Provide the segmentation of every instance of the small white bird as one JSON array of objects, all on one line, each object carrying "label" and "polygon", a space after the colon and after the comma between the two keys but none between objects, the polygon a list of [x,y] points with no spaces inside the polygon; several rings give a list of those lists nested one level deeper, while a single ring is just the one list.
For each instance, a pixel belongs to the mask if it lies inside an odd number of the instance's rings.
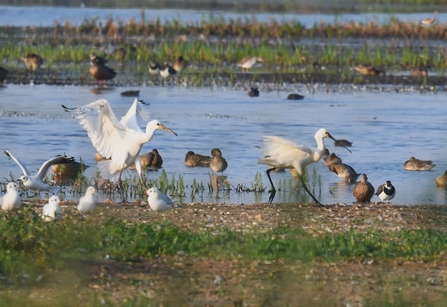
[{"label": "small white bird", "polygon": [[57,221],[57,220],[61,220],[63,216],[63,212],[61,207],[59,206],[60,200],[58,196],[54,195],[50,197],[49,202],[43,207],[42,216],[42,220],[43,218],[45,222],[50,222],[54,220]]},{"label": "small white bird", "polygon": [[95,197],[96,189],[91,186],[87,188],[85,195],[86,196],[81,197],[79,203],[77,207],[78,211],[82,214],[86,214],[88,212],[96,209],[96,201]]},{"label": "small white bird", "polygon": [[396,193],[396,191],[394,187],[391,183],[392,182],[388,180],[386,183],[379,186],[375,195],[377,195],[382,201],[386,201],[388,202],[392,199],[393,199]]},{"label": "small white bird", "polygon": [[0,198],[0,204],[3,211],[9,211],[18,209],[21,205],[21,198],[19,193],[17,189],[18,189],[18,185],[14,182],[10,182],[7,186],[7,192],[1,197]]},{"label": "small white bird", "polygon": [[141,162],[138,158],[141,149],[143,145],[151,140],[156,130],[165,130],[177,136],[177,134],[162,124],[157,120],[153,120],[147,123],[145,133],[140,129],[136,117],[142,110],[141,106],[142,102],[136,99],[124,117],[119,122],[116,117],[108,101],[104,98],[78,108],[68,108],[63,105],[62,106],[66,111],[75,110],[80,124],[87,132],[92,144],[101,155],[107,158],[98,162],[98,168],[103,178],[120,183],[122,178],[132,178],[133,175],[129,167],[134,164],[143,185]]},{"label": "small white bird", "polygon": [[22,182],[26,188],[39,192],[42,191],[46,191],[55,194],[60,191],[60,187],[56,186],[50,186],[43,181],[48,170],[51,166],[55,164],[59,164],[70,163],[74,161],[74,157],[58,156],[50,159],[43,163],[36,175],[31,176],[30,172],[26,169],[24,165],[8,151],[4,149],[4,153],[10,158],[15,161],[17,165],[21,168],[23,174],[18,180]]},{"label": "small white bird", "polygon": [[152,187],[145,192],[146,195],[148,195],[148,202],[152,210],[158,212],[164,212],[169,210],[173,208],[173,201],[166,195],[160,192],[158,188],[156,187]]}]

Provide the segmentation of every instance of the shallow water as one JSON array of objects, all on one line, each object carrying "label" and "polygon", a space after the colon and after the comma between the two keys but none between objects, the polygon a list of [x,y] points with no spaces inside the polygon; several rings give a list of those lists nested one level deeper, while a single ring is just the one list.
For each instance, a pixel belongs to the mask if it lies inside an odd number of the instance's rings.
[{"label": "shallow water", "polygon": [[[329,23],[342,23],[351,21],[364,23],[368,22],[385,23],[389,23],[392,18],[396,18],[404,22],[416,22],[426,18],[433,17],[433,12],[423,13],[403,13],[389,14],[379,13],[339,14],[299,13],[265,13],[253,12],[247,11],[244,15],[239,12],[214,10],[215,11],[180,9],[145,9],[145,19],[155,21],[158,17],[161,22],[177,20],[186,23],[196,23],[213,18],[222,18],[225,20],[241,18],[255,18],[256,20],[265,22],[274,19],[279,22],[282,21],[298,21],[306,27],[311,27],[322,22]],[[0,26],[53,26],[55,23],[64,24],[68,19],[72,25],[80,25],[84,19],[95,19],[104,23],[112,17],[116,20],[120,20],[126,22],[132,18],[140,22],[142,10],[138,8],[132,9],[94,8],[57,7],[23,6],[0,6]],[[447,13],[438,13],[439,20],[447,20]]]},{"label": "shallow water", "polygon": [[[257,172],[262,172],[264,186],[269,185],[263,166],[256,163],[262,154],[255,146],[262,145],[262,135],[279,135],[315,148],[313,136],[320,127],[324,127],[336,138],[353,141],[352,154],[340,147],[334,147],[332,141],[326,139],[326,145],[359,173],[366,173],[375,187],[390,179],[398,191],[393,202],[407,204],[446,203],[446,191],[435,188],[435,178],[446,170],[447,164],[445,94],[398,94],[387,92],[365,92],[360,90],[342,93],[316,91],[314,95],[304,92],[307,98],[301,101],[290,101],[285,99],[287,92],[262,92],[258,98],[249,98],[245,92],[224,87],[206,88],[164,87],[112,88],[98,91],[95,87],[9,85],[0,88],[0,122],[2,129],[0,144],[23,162],[30,170],[37,169],[42,162],[55,155],[64,153],[79,158],[92,167],[87,170],[87,176],[95,173],[94,149],[87,135],[70,113],[64,112],[60,105],[80,106],[102,98],[108,99],[118,117],[124,115],[134,98],[119,96],[123,90],[140,90],[140,98],[150,103],[151,117],[157,119],[178,133],[178,138],[163,131],[157,131],[152,141],[144,146],[142,152],[158,149],[164,160],[163,166],[169,178],[181,174],[184,178],[185,185],[191,185],[194,178],[206,186],[209,181],[209,170],[205,168],[186,168],[183,163],[186,152],[190,150],[207,155],[213,147],[219,147],[230,165],[225,173],[232,185],[243,184],[250,187]],[[307,167],[312,175],[313,167],[321,178],[321,198],[322,203],[353,202],[352,185],[342,184],[336,175],[328,171],[322,160]],[[206,192],[202,201],[236,203],[266,202],[269,194],[241,193],[231,192],[218,199]],[[403,163],[411,157],[433,160],[437,164],[433,171],[423,172],[411,172],[403,170]],[[2,153],[0,157],[0,175],[7,178],[10,170],[17,179],[21,170]],[[298,193],[279,193],[274,201],[281,202],[297,200]],[[271,174],[276,185],[282,179],[291,179],[289,172]],[[156,179],[160,173],[150,172],[149,178]]]}]

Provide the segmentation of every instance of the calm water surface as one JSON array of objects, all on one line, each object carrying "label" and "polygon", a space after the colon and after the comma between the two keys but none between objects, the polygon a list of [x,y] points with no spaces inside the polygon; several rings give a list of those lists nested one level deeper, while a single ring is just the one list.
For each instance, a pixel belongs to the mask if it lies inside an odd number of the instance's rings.
[{"label": "calm water surface", "polygon": [[[117,116],[122,117],[133,102],[133,98],[121,97],[120,92],[131,89],[140,89],[140,98],[150,103],[151,117],[157,119],[178,133],[178,138],[163,131],[157,131],[152,141],[144,146],[142,152],[158,149],[164,160],[163,166],[169,177],[182,175],[186,185],[190,185],[194,179],[207,185],[209,177],[207,168],[186,168],[183,163],[186,152],[190,150],[207,155],[214,146],[220,148],[229,164],[226,174],[233,185],[242,184],[250,187],[257,172],[262,172],[264,187],[268,183],[264,166],[256,164],[261,152],[254,146],[262,145],[262,135],[279,135],[315,148],[314,133],[323,126],[335,137],[353,141],[352,154],[340,147],[334,147],[332,140],[326,140],[326,145],[359,173],[366,173],[375,187],[390,179],[398,191],[393,202],[406,204],[447,203],[446,191],[436,188],[434,180],[447,169],[447,118],[445,94],[399,94],[388,92],[367,92],[360,90],[342,93],[317,91],[312,95],[302,90],[306,97],[303,101],[287,101],[285,92],[261,92],[260,98],[249,98],[245,92],[224,87],[206,88],[164,87],[112,88],[98,92],[94,87],[7,85],[0,88],[0,123],[1,127],[0,144],[25,163],[29,170],[36,170],[46,160],[54,155],[66,153],[77,158],[82,157],[86,164],[91,166],[86,175],[95,173],[94,149],[87,135],[70,113],[64,112],[60,105],[80,106],[102,98],[108,99]],[[308,167],[312,174],[313,168],[321,178],[321,199],[322,203],[353,202],[352,185],[342,184],[336,175],[328,171],[322,160]],[[240,194],[231,192],[218,199],[205,193],[203,201],[235,203],[266,202],[269,194],[244,193]],[[436,166],[432,172],[411,172],[403,170],[403,163],[411,157],[433,160]],[[20,176],[20,170],[15,163],[0,153],[0,177],[7,177],[11,170],[16,178]],[[297,193],[277,193],[276,202],[297,201]],[[276,185],[281,179],[291,179],[289,172],[271,174]],[[160,173],[150,172],[149,178],[156,179]]]},{"label": "calm water surface", "polygon": [[[203,20],[209,20],[211,16],[214,18],[222,18],[226,20],[239,18],[254,18],[259,21],[271,21],[273,18],[277,21],[298,21],[303,25],[307,27],[311,27],[316,23],[324,22],[329,23],[339,23],[352,21],[364,23],[373,21],[380,23],[389,23],[392,18],[397,18],[402,21],[411,22],[419,21],[425,18],[433,17],[433,13],[395,14],[372,13],[352,14],[342,14],[332,15],[328,14],[308,13],[297,14],[285,13],[281,14],[273,13],[246,12],[246,15],[239,12],[225,11],[205,11],[182,9],[145,9],[145,20],[155,20],[159,18],[161,22],[176,20],[186,23],[191,22],[197,23]],[[19,26],[51,26],[57,23],[63,24],[68,20],[74,25],[80,25],[84,19],[90,19],[97,18],[98,21],[107,22],[111,17],[116,20],[121,20],[126,22],[132,18],[137,21],[141,21],[141,9],[86,8],[60,7],[33,7],[11,6],[0,6],[0,25]],[[438,17],[440,21],[447,20],[447,13],[439,13]]]}]

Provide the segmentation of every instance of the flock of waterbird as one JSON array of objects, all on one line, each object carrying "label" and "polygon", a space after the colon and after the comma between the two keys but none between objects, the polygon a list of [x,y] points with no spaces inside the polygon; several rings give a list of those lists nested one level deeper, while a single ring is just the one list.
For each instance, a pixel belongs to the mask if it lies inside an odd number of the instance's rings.
[{"label": "flock of waterbird", "polygon": [[[97,152],[97,160],[100,176],[118,184],[123,192],[122,180],[135,177],[131,169],[136,170],[142,185],[145,187],[149,205],[153,211],[163,212],[174,207],[174,202],[155,187],[147,188],[142,176],[142,166],[160,168],[163,162],[156,148],[147,154],[140,155],[141,147],[151,140],[156,130],[163,130],[177,136],[175,132],[156,120],[149,121],[144,132],[139,127],[137,117],[143,118],[148,114],[144,109],[145,102],[135,99],[128,111],[120,120],[116,117],[108,101],[101,99],[77,108],[62,107],[67,112],[74,112],[76,118],[85,130]],[[350,166],[346,164],[334,153],[329,153],[324,142],[325,138],[332,139],[335,146],[340,146],[351,152],[348,147],[353,144],[346,140],[336,140],[326,129],[322,128],[315,133],[317,148],[311,148],[277,136],[263,136],[264,143],[259,148],[263,156],[257,162],[268,166],[266,173],[271,186],[269,202],[274,200],[276,192],[270,173],[280,169],[290,169],[293,175],[299,179],[303,188],[320,207],[324,205],[311,193],[304,180],[304,174],[307,166],[318,161],[324,156],[324,162],[327,167],[345,182],[354,183],[353,195],[357,202],[370,202],[374,194],[384,201],[388,202],[395,197],[396,191],[390,180],[386,180],[376,191],[365,174],[359,174]],[[69,166],[75,163],[73,157],[57,156],[44,162],[36,174],[32,175],[20,161],[7,150],[4,150],[5,155],[14,161],[21,169],[23,174],[18,180],[27,189],[37,193],[46,192],[53,194],[42,210],[42,218],[46,221],[60,220],[63,214],[58,193],[61,187],[48,185],[44,181],[49,168],[63,164]],[[198,166],[209,167],[213,173],[223,173],[229,165],[218,148],[213,148],[211,152],[211,157],[188,151],[185,157],[185,165],[192,167]],[[6,192],[0,199],[0,205],[3,211],[17,210],[21,205],[21,197],[18,183],[8,182]],[[96,209],[95,187],[89,186],[84,196],[80,198],[77,208],[82,215]],[[429,160],[421,160],[411,157],[404,165],[404,170],[430,171],[435,165]],[[436,179],[437,185],[445,187],[447,180],[447,172]],[[356,181],[360,175],[360,182]]]},{"label": "flock of waterbird", "polygon": [[[169,210],[174,206],[174,202],[155,187],[147,188],[142,177],[142,167],[161,167],[163,160],[156,149],[145,155],[139,155],[143,145],[151,140],[156,130],[164,130],[177,136],[177,134],[157,120],[153,120],[147,123],[145,132],[140,129],[137,120],[137,115],[144,118],[143,102],[136,99],[124,117],[118,120],[107,100],[101,99],[78,108],[69,108],[63,105],[65,112],[74,111],[80,124],[86,131],[93,145],[98,152],[96,159],[101,176],[113,182],[118,182],[122,186],[122,179],[133,178],[132,169],[136,170],[148,196],[148,202],[152,210],[162,212]],[[270,173],[279,169],[291,169],[293,175],[299,178],[303,188],[319,206],[323,206],[308,188],[303,178],[307,165],[317,162],[324,156],[325,165],[345,182],[354,183],[360,175],[360,181],[355,184],[353,194],[357,202],[370,202],[374,194],[387,203],[395,196],[396,191],[390,180],[379,186],[376,192],[365,174],[359,174],[350,166],[344,163],[334,153],[330,154],[324,144],[324,138],[331,138],[336,146],[341,146],[352,152],[347,148],[353,144],[345,140],[336,140],[326,129],[321,128],[314,135],[318,148],[311,148],[277,136],[264,136],[264,144],[260,148],[264,157],[257,162],[268,166],[266,173],[271,185],[269,203],[274,200],[276,192]],[[74,157],[57,156],[46,161],[35,175],[31,174],[20,161],[5,149],[5,154],[17,163],[23,174],[18,180],[24,187],[37,193],[46,192],[53,194],[42,210],[42,218],[46,221],[61,220],[63,213],[58,195],[60,187],[47,185],[44,180],[49,168],[54,165],[74,163]],[[212,158],[189,151],[185,157],[185,165],[190,167],[199,166],[209,167],[215,173],[223,173],[229,165],[218,148],[211,150]],[[106,66],[107,60],[95,54],[90,54],[90,75],[101,83],[112,79],[117,75],[114,70]],[[152,60],[149,65],[149,74],[167,78],[185,69],[188,63],[180,55],[172,66],[167,62],[161,65]],[[18,183],[9,182],[5,194],[0,197],[0,207],[5,211],[20,209],[21,197]],[[84,196],[80,198],[77,208],[82,215],[96,209],[95,187],[88,187]],[[429,160],[420,160],[412,157],[403,164],[405,170],[431,170],[435,165]],[[28,70],[37,71],[44,62],[38,54],[30,53],[23,60]],[[261,57],[245,57],[236,64],[246,73],[256,62],[265,62]],[[358,65],[353,68],[363,75],[384,75],[385,72],[370,65]],[[437,186],[447,187],[447,171],[436,179]],[[8,71],[0,66],[0,84],[7,78]],[[437,22],[436,17],[421,21],[421,25],[430,26]],[[415,76],[427,76],[426,70],[420,69],[410,72]],[[255,88],[251,88],[248,94],[253,97],[259,96],[259,91]],[[298,93],[288,99],[304,99]]]},{"label": "flock of waterbird", "polygon": [[[61,105],[66,112],[74,111],[80,124],[86,131],[93,145],[98,152],[96,157],[100,174],[102,178],[118,183],[123,191],[122,180],[132,178],[133,174],[131,169],[135,169],[141,182],[146,189],[149,204],[152,210],[159,212],[163,212],[173,207],[174,202],[155,187],[148,189],[142,177],[142,165],[152,167],[160,168],[163,162],[161,157],[155,148],[149,154],[139,155],[143,145],[151,140],[156,130],[165,130],[177,136],[177,134],[156,120],[149,121],[144,132],[139,127],[136,116],[143,117],[147,114],[144,110],[142,101],[135,99],[125,116],[118,120],[107,100],[101,99],[84,106],[76,108],[69,108]],[[26,189],[34,191],[38,194],[43,191],[53,194],[42,210],[42,217],[45,221],[60,220],[63,213],[59,204],[60,200],[57,194],[61,187],[48,185],[44,181],[49,168],[63,164],[69,166],[75,163],[73,157],[57,156],[44,162],[35,176],[31,174],[20,161],[7,150],[4,150],[5,155],[14,161],[20,168],[23,174],[18,180]],[[223,173],[228,165],[219,149],[215,148],[211,150],[212,158],[188,152],[185,158],[185,165],[192,166],[207,166],[215,173]],[[17,183],[11,181],[7,186],[7,191],[0,199],[1,210],[8,211],[18,209],[21,205],[21,197],[18,191],[19,187]],[[89,186],[84,196],[80,198],[77,208],[82,215],[96,209],[95,187]]]},{"label": "flock of waterbird", "polygon": [[[181,54],[172,66],[168,61],[161,65],[155,61],[150,61],[148,70],[151,75],[159,75],[163,78],[167,78],[180,72],[187,67],[188,63]],[[107,60],[95,54],[90,54],[90,62],[91,66],[89,71],[92,77],[99,81],[100,84],[112,79],[118,74],[113,69],[106,66]],[[41,67],[44,61],[40,56],[34,53],[28,53],[26,57],[22,58],[28,70],[35,71]],[[237,62],[235,66],[241,67],[243,72],[248,72],[252,66],[259,62],[264,62],[263,58],[256,56],[246,56]],[[385,75],[385,71],[374,67],[368,64],[361,64],[353,67],[358,72],[364,75]],[[137,46],[128,44],[126,48],[120,47],[112,51],[116,58],[123,60],[126,54],[127,47],[131,51],[135,51]],[[434,17],[424,19],[419,22],[420,26],[430,27],[438,22],[437,13],[435,10]],[[409,71],[412,76],[421,77],[427,76],[427,69],[420,67]],[[2,84],[7,77],[8,73],[7,69],[0,67],[0,84]],[[259,96],[250,91],[247,93],[253,97]],[[186,37],[180,40],[186,40]]]}]

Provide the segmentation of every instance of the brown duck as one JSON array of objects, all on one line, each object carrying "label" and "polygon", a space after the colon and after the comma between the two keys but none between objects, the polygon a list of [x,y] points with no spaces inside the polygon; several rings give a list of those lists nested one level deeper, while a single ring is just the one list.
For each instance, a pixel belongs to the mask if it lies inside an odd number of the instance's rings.
[{"label": "brown duck", "polygon": [[95,62],[91,60],[91,66],[89,71],[93,78],[94,78],[99,81],[99,83],[103,82],[105,85],[105,81],[113,79],[116,75],[117,73],[112,69],[104,65],[99,65]]},{"label": "brown duck", "polygon": [[186,68],[187,64],[188,63],[184,60],[183,56],[179,56],[177,60],[175,62],[172,67],[176,72],[180,72],[184,69]]},{"label": "brown duck", "polygon": [[[152,170],[156,170],[162,167],[163,161],[163,160],[157,149],[154,149],[150,152],[146,153],[139,156],[142,168],[146,168]],[[135,165],[133,165],[129,167],[132,169],[135,169]]]},{"label": "brown duck", "polygon": [[440,176],[439,175],[436,179],[436,186],[439,187],[446,188],[447,186],[447,169],[444,174]]},{"label": "brown duck", "polygon": [[357,182],[354,187],[353,194],[356,200],[356,202],[370,202],[370,201],[374,194],[375,190],[371,183],[369,183],[366,174],[362,174],[361,177],[360,182]]},{"label": "brown duck", "polygon": [[225,171],[228,165],[226,160],[222,157],[222,154],[220,150],[216,148],[214,148],[213,150],[212,148],[211,155],[213,156],[210,162],[210,168],[213,172],[217,172],[216,173]]},{"label": "brown duck", "polygon": [[186,166],[191,167],[201,166],[202,167],[209,167],[210,163],[211,157],[194,153],[193,151],[188,151],[186,154],[184,163],[185,163]]},{"label": "brown duck", "polygon": [[39,55],[32,53],[28,53],[26,57],[22,59],[24,62],[27,68],[28,69],[34,71],[38,70],[41,66],[43,64],[43,60]]},{"label": "brown duck", "polygon": [[385,75],[385,73],[383,70],[377,69],[371,65],[356,65],[358,66],[354,66],[354,69],[363,75]]},{"label": "brown duck", "polygon": [[414,171],[428,171],[432,169],[437,164],[432,164],[434,163],[430,160],[421,160],[414,158],[416,157],[411,157],[410,160],[406,161],[404,164],[404,168],[405,170]]}]

